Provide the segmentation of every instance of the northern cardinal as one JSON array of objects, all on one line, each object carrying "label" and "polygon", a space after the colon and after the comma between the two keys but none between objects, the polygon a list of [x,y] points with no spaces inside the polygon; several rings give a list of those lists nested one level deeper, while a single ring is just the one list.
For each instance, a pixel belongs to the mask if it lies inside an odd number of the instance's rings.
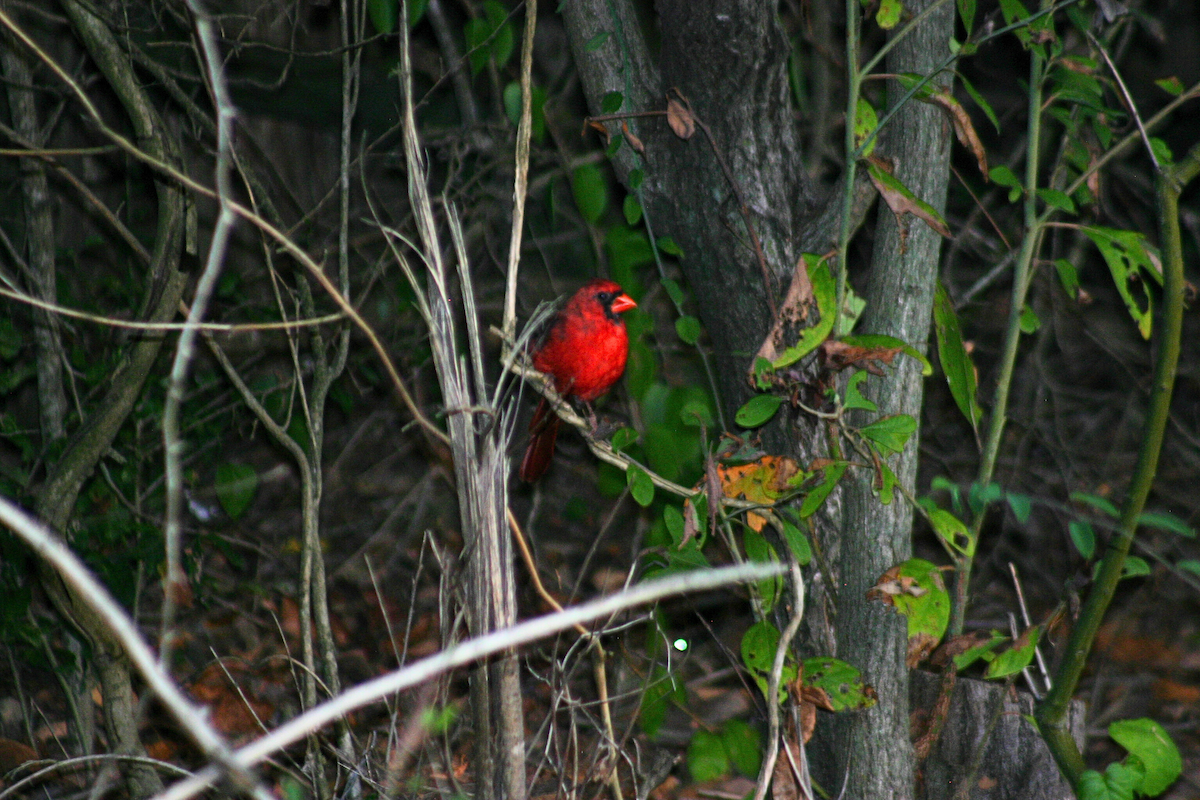
[{"label": "northern cardinal", "polygon": [[[625,325],[619,314],[637,306],[615,281],[595,279],[584,285],[549,319],[545,331],[535,345],[532,360],[534,367],[552,378],[555,390],[565,398],[573,397],[589,403],[605,393],[623,374],[628,356],[628,340]],[[531,437],[520,467],[520,478],[527,482],[534,482],[547,470],[553,455],[560,420],[543,397],[530,424]]]}]

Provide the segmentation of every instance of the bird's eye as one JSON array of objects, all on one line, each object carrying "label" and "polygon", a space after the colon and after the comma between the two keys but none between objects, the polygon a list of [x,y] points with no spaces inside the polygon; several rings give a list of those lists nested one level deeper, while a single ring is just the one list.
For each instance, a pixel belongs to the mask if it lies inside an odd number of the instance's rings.
[{"label": "bird's eye", "polygon": [[597,294],[597,298],[602,304],[609,305],[615,300],[615,293],[608,291],[603,291]]}]

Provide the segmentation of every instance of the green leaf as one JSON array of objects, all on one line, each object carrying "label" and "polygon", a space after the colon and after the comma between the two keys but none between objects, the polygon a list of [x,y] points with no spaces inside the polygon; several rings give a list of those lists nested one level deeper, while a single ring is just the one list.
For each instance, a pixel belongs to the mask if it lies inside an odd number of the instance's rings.
[{"label": "green leaf", "polygon": [[930,524],[934,531],[945,547],[961,553],[969,558],[973,556],[975,547],[975,539],[970,530],[963,522],[950,512],[935,506],[931,504],[926,508]]},{"label": "green leaf", "polygon": [[239,519],[254,498],[258,485],[258,476],[253,467],[244,464],[224,463],[216,467],[216,492],[219,502],[230,519],[235,520]]},{"label": "green leaf", "polygon": [[1039,328],[1041,323],[1039,317],[1030,306],[1024,306],[1019,318],[1019,326],[1022,332],[1028,334],[1035,333]]},{"label": "green leaf", "polygon": [[375,31],[379,34],[390,34],[395,30],[398,19],[399,4],[398,0],[367,0],[367,14]]},{"label": "green leaf", "polygon": [[957,6],[960,18],[963,22],[963,26],[969,38],[973,30],[976,7],[975,0],[957,0]]},{"label": "green leaf", "polygon": [[742,720],[733,719],[726,722],[722,727],[720,735],[733,767],[742,775],[748,777],[756,777],[760,769],[762,758],[762,750],[761,737],[758,730]]},{"label": "green leaf", "polygon": [[1083,492],[1076,491],[1071,493],[1068,497],[1073,501],[1080,502],[1093,508],[1113,518],[1118,518],[1120,513],[1116,506],[1110,501],[1099,496]]},{"label": "green leaf", "polygon": [[[865,98],[860,97],[857,104],[853,130],[856,149],[862,147],[867,138],[873,134],[878,126],[878,117],[872,105]],[[876,139],[872,137],[870,143],[863,150],[860,157],[865,158],[871,155],[875,147]]]},{"label": "green leaf", "polygon": [[[531,89],[530,131],[533,141],[539,141],[544,137],[545,131],[544,105],[546,101],[546,90],[534,85]],[[514,81],[509,83],[504,89],[503,98],[507,117],[514,126],[519,124],[521,109],[521,95],[519,83]]]},{"label": "green leaf", "polygon": [[751,673],[769,673],[773,665],[780,635],[778,629],[768,621],[762,620],[752,625],[743,635],[741,642],[741,653],[744,665]]},{"label": "green leaf", "polygon": [[585,44],[585,50],[588,52],[594,52],[602,47],[611,35],[611,31],[604,30],[598,33],[588,40]]},{"label": "green leaf", "polygon": [[1091,560],[1094,554],[1096,541],[1095,533],[1089,522],[1078,520],[1071,520],[1068,525],[1069,534],[1073,544],[1082,557],[1086,560]]},{"label": "green leaf", "polygon": [[685,315],[676,319],[675,325],[677,334],[682,341],[689,345],[696,345],[703,331],[700,321],[695,316]]},{"label": "green leaf", "polygon": [[677,306],[683,305],[685,299],[683,290],[675,280],[668,278],[662,278],[661,283],[673,303]]},{"label": "green leaf", "polygon": [[1143,558],[1136,556],[1127,556],[1123,568],[1121,579],[1146,576],[1152,573],[1149,564]]},{"label": "green leaf", "polygon": [[[752,530],[746,530],[743,539],[743,547],[749,561],[760,563],[774,563],[779,561],[774,549],[762,535]],[[782,576],[777,575],[759,582],[757,586],[762,601],[764,614],[770,612],[775,606],[784,585]]]},{"label": "green leaf", "polygon": [[670,705],[675,704],[682,706],[686,704],[686,691],[662,665],[656,665],[651,675],[651,679],[642,695],[638,719],[639,725],[646,734],[652,738],[657,734],[664,720]]},{"label": "green leaf", "polygon": [[673,543],[676,548],[683,542],[685,527],[685,523],[683,513],[680,508],[669,503],[664,506],[663,515],[664,523]]},{"label": "green leaf", "polygon": [[653,500],[655,488],[650,476],[640,467],[636,464],[631,464],[627,467],[626,474],[627,485],[635,501],[643,507],[648,507]]},{"label": "green leaf", "polygon": [[667,236],[657,238],[656,243],[657,248],[666,255],[673,256],[681,259],[685,257],[682,250],[674,241],[671,237]]},{"label": "green leaf", "polygon": [[644,170],[640,168],[633,168],[629,174],[629,181],[630,189],[635,192],[641,188],[644,180]]},{"label": "green leaf", "polygon": [[1061,191],[1053,189],[1044,188],[1037,190],[1037,194],[1040,199],[1048,205],[1068,213],[1073,214],[1077,213],[1074,201],[1065,193]]},{"label": "green leaf", "polygon": [[1151,718],[1114,721],[1108,728],[1109,735],[1130,753],[1131,759],[1136,758],[1144,770],[1144,777],[1137,789],[1142,794],[1153,797],[1162,793],[1178,778],[1182,771],[1182,760],[1178,748],[1164,728]]},{"label": "green leaf", "polygon": [[643,211],[642,206],[635,195],[628,195],[624,198],[623,205],[623,213],[627,223],[631,226],[638,224],[642,217]]},{"label": "green leaf", "polygon": [[1142,776],[1121,764],[1112,762],[1103,775],[1095,770],[1085,770],[1080,777],[1078,791],[1079,800],[1133,800],[1136,786],[1140,784]]},{"label": "green leaf", "polygon": [[607,186],[601,171],[595,164],[583,164],[572,173],[571,183],[574,199],[582,217],[590,224],[597,224],[607,208],[608,196]]},{"label": "green leaf", "polygon": [[785,400],[782,396],[770,394],[760,394],[753,397],[738,410],[735,415],[735,423],[742,428],[755,428],[764,424],[772,418]]},{"label": "green leaf", "polygon": [[680,420],[687,426],[711,428],[715,426],[715,420],[709,403],[700,399],[692,399],[685,402],[680,409]]},{"label": "green leaf", "polygon": [[491,56],[497,67],[505,66],[513,53],[514,45],[513,27],[508,20],[509,10],[497,0],[485,0],[483,6],[490,29],[491,42],[490,46]]},{"label": "green leaf", "polygon": [[611,440],[611,445],[614,451],[620,452],[627,447],[637,441],[638,437],[637,431],[628,427],[623,427],[614,433]]},{"label": "green leaf", "polygon": [[1080,285],[1076,268],[1070,262],[1065,259],[1060,258],[1055,260],[1054,264],[1062,287],[1069,297],[1073,299],[1077,299],[1079,293]]},{"label": "green leaf", "polygon": [[[751,626],[742,637],[741,650],[744,665],[752,676],[764,697],[769,695],[769,677],[773,666],[780,635],[777,629],[768,621],[761,621]],[[797,678],[797,668],[789,656],[784,663],[776,702],[781,702],[786,698],[787,686]]]},{"label": "green leaf", "polygon": [[875,412],[878,405],[862,396],[859,386],[868,378],[868,372],[860,370],[853,374],[847,382],[845,399],[843,404],[846,409],[860,409]]},{"label": "green leaf", "polygon": [[721,738],[717,734],[701,729],[695,732],[687,749],[687,765],[692,781],[698,783],[717,780],[724,777],[730,772],[731,766],[729,757]]},{"label": "green leaf", "polygon": [[895,573],[904,589],[894,593],[885,590],[885,594],[896,611],[907,619],[907,634],[910,639],[919,636],[931,638],[934,642],[942,640],[949,623],[950,613],[950,600],[939,568],[931,562],[918,558],[910,558],[886,573],[884,579]]},{"label": "green leaf", "polygon": [[995,113],[987,101],[963,75],[959,74],[956,77],[972,99],[979,107],[993,125],[997,133],[1000,133],[1000,127]]},{"label": "green leaf", "polygon": [[[1146,248],[1143,235],[1134,231],[1112,229],[1095,226],[1084,226],[1082,230],[1100,250],[1110,270],[1114,283],[1139,331],[1146,340],[1150,337],[1153,315],[1153,299],[1149,283],[1151,279],[1161,284],[1161,277]],[[1135,285],[1140,296],[1135,298]]]},{"label": "green leaf", "polygon": [[953,659],[956,669],[960,671],[966,669],[981,658],[991,660],[993,651],[1002,643],[1009,638],[993,630],[989,640],[973,647],[954,657]]},{"label": "green leaf", "polygon": [[408,11],[408,26],[411,28],[416,26],[423,17],[427,9],[429,0],[411,0],[407,3]]},{"label": "green leaf", "polygon": [[1016,643],[1008,649],[996,655],[985,672],[985,677],[992,679],[1001,679],[1020,672],[1032,663],[1036,653],[1036,646],[1040,637],[1040,626],[1034,626],[1029,630],[1020,643]]},{"label": "green leaf", "polygon": [[1011,169],[1002,165],[992,167],[989,171],[989,177],[992,182],[1005,187],[1023,189],[1023,185],[1019,179]]},{"label": "green leaf", "polygon": [[823,480],[804,497],[799,513],[802,518],[807,518],[817,511],[840,480],[848,465],[846,461],[838,461],[826,465],[822,468]]},{"label": "green leaf", "polygon": [[963,342],[961,330],[953,305],[943,284],[938,281],[935,291],[933,314],[939,359],[956,405],[977,434],[983,410],[977,400],[976,371]]},{"label": "green leaf", "polygon": [[1024,525],[1028,520],[1031,514],[1032,501],[1029,496],[1022,494],[1006,492],[1005,497],[1015,517],[1020,524]]},{"label": "green leaf", "polygon": [[884,462],[881,460],[878,465],[879,476],[878,479],[879,486],[878,491],[880,502],[884,505],[890,505],[894,496],[894,488],[897,482],[896,476],[892,469]]},{"label": "green leaf", "polygon": [[903,4],[898,0],[880,0],[878,9],[876,15],[876,21],[880,28],[887,30],[891,30],[900,20],[903,13]]},{"label": "green leaf", "polygon": [[1178,77],[1173,76],[1169,78],[1159,79],[1154,81],[1155,85],[1169,94],[1177,97],[1183,93],[1185,87]]},{"label": "green leaf", "polygon": [[[813,555],[809,541],[802,531],[788,519],[786,515],[780,514],[781,534],[797,563],[801,566],[805,566],[810,563]],[[1181,567],[1183,562],[1179,562]]]},{"label": "green leaf", "polygon": [[816,657],[803,660],[803,679],[804,685],[824,690],[828,696],[832,707],[836,711],[871,708],[876,702],[874,691],[863,682],[861,672],[850,664],[833,658],[823,657]]},{"label": "green leaf", "polygon": [[820,319],[817,324],[803,330],[797,343],[788,348],[770,364],[776,370],[781,369],[799,360],[817,348],[829,335],[833,329],[837,307],[836,296],[836,286],[828,265],[824,259],[812,254],[803,254],[808,274]]},{"label": "green leaf", "polygon": [[913,417],[903,414],[899,414],[881,418],[859,429],[859,433],[876,445],[883,454],[901,452],[910,436],[916,431],[917,423]]},{"label": "green leaf", "polygon": [[619,111],[624,101],[624,97],[622,93],[618,91],[610,91],[603,96],[601,100],[601,114],[613,114]]},{"label": "green leaf", "polygon": [[1174,533],[1187,538],[1196,538],[1196,532],[1180,519],[1172,514],[1161,512],[1144,512],[1139,516],[1138,521],[1139,526],[1154,528]]},{"label": "green leaf", "polygon": [[1200,560],[1194,559],[1186,559],[1177,562],[1176,567],[1181,570],[1188,572],[1200,577]]}]

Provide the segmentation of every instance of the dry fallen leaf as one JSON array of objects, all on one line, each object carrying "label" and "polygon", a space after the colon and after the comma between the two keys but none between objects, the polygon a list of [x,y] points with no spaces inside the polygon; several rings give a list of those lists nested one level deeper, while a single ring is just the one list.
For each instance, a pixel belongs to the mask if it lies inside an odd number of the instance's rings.
[{"label": "dry fallen leaf", "polygon": [[695,121],[690,109],[672,95],[667,101],[667,120],[673,132],[680,138],[687,141],[695,134]]}]

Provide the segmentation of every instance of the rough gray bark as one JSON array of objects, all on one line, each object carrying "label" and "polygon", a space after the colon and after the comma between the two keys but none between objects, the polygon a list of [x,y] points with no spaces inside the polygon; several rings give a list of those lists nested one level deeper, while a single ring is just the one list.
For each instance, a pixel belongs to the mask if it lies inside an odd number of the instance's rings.
[{"label": "rough gray bark", "polygon": [[[858,798],[909,798],[913,796],[913,755],[910,742],[905,622],[889,608],[866,599],[866,593],[882,573],[911,555],[912,507],[898,494],[891,504],[883,505],[873,491],[871,474],[852,471],[845,483],[837,614],[838,657],[858,667],[878,694],[878,703],[867,711],[838,718],[832,749],[836,763],[835,771],[822,773],[827,781],[848,774],[846,796]],[[889,334],[926,350],[942,238],[924,223],[910,216],[899,222],[881,202],[869,280],[865,294],[867,306],[859,325],[860,332]],[[910,100],[892,119],[876,152],[896,161],[896,175],[918,196],[940,211],[944,208],[949,175],[950,129],[939,108]],[[887,59],[887,72],[929,73],[945,55],[954,20],[954,6],[945,3],[896,45]],[[921,367],[913,358],[900,357],[888,377],[871,381],[879,417],[904,413],[920,421],[923,398]],[[919,443],[919,430],[892,465],[900,484],[911,492],[915,483]],[[930,2],[905,4],[914,15]],[[902,240],[901,224],[907,228],[907,243]],[[948,77],[938,78],[937,85],[947,85]],[[901,92],[889,91],[893,101]]]},{"label": "rough gray bark", "polygon": [[[1005,684],[960,678],[955,683],[942,732],[930,755],[920,767],[919,796],[931,800],[1062,800],[1075,796],[1032,721],[1034,700],[1028,693],[1012,691]],[[928,672],[913,672],[911,696],[913,708],[931,714],[939,701],[942,679]],[[1086,708],[1081,700],[1071,703],[1068,722],[1078,745],[1082,748]]]}]

